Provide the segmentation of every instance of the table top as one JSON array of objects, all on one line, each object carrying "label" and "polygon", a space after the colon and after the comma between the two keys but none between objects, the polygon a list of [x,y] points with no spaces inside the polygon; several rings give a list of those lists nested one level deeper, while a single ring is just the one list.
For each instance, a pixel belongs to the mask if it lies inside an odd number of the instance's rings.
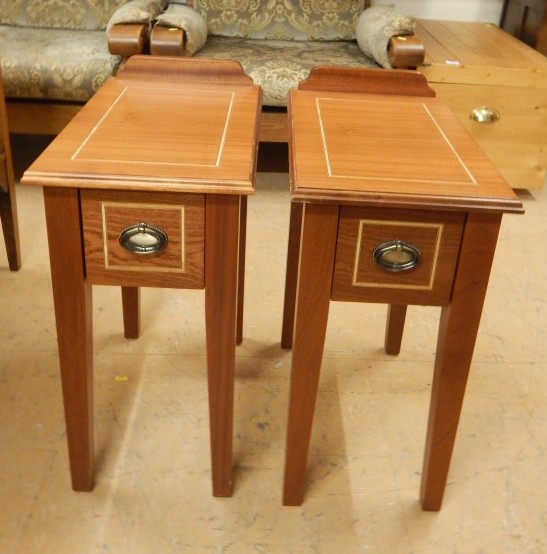
[{"label": "table top", "polygon": [[460,67],[509,68],[525,71],[531,69],[547,71],[547,58],[540,53],[493,24],[489,23],[431,20],[419,19],[416,25],[416,33],[424,43],[426,53],[425,64],[443,64]]},{"label": "table top", "polygon": [[192,81],[186,82],[167,79],[139,79],[138,73],[125,78],[123,72],[103,86],[25,173],[22,180],[24,184],[50,186],[87,188],[235,194],[252,194],[254,189],[257,143],[257,120],[260,110],[260,88],[252,85]]},{"label": "table top", "polygon": [[291,190],[293,199],[391,207],[426,207],[457,210],[480,210],[522,213],[522,204],[471,136],[441,98],[373,95],[305,90],[292,90],[290,97],[291,136],[290,141]]}]

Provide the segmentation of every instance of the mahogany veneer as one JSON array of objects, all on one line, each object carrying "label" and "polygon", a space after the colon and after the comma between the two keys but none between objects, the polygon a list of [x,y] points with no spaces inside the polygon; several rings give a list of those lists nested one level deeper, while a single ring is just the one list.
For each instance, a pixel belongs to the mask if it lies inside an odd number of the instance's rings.
[{"label": "mahogany veneer", "polygon": [[[261,92],[235,62],[135,56],[99,91],[24,174],[22,183],[44,186],[46,216],[72,482],[74,490],[90,490],[93,485],[93,437],[91,284],[122,285],[125,336],[135,338],[139,332],[139,286],[205,288],[206,333],[213,489],[214,496],[232,495],[232,433],[235,344],[241,341],[242,323],[246,197],[254,192]],[[119,237],[126,227],[144,222],[167,233],[167,246],[154,256],[134,254],[121,247]]]},{"label": "mahogany veneer", "polygon": [[[306,466],[330,300],[388,303],[389,307],[385,346],[387,353],[396,355],[400,349],[407,304],[442,305],[423,471],[421,501],[425,510],[440,510],[441,503],[502,214],[523,212],[523,206],[480,148],[441,99],[436,98],[422,75],[405,72],[319,68],[290,97],[290,169],[292,201],[282,345],[293,350],[283,502],[287,505],[300,505],[304,499]],[[401,271],[401,266],[381,267],[372,256],[392,240],[413,246],[412,256],[394,248],[388,260],[400,264],[409,260],[417,265]]]}]

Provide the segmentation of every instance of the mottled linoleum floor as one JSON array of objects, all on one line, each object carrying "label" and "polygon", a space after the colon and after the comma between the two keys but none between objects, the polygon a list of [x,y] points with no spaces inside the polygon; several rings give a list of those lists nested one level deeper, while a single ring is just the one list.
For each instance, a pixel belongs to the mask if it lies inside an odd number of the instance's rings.
[{"label": "mottled linoleum floor", "polygon": [[259,173],[256,194],[249,202],[244,344],[237,349],[234,455],[235,491],[230,500],[211,497],[206,386],[203,291],[144,289],[142,337],[132,342],[123,338],[120,292],[115,287],[94,287],[96,483],[93,493],[74,493],[70,487],[41,189],[17,186],[24,267],[17,273],[9,273],[3,245],[0,249],[0,548],[1,554],[83,554],[244,553],[537,554],[547,552],[547,268],[544,240],[547,235],[547,190],[520,194],[528,213],[504,218],[442,512],[426,514],[419,509],[418,494],[439,308],[410,307],[401,354],[395,358],[382,353],[386,309],[383,305],[332,303],[309,464],[309,479],[305,505],[293,509],[280,505],[290,357],[279,345],[289,207],[287,174]]}]

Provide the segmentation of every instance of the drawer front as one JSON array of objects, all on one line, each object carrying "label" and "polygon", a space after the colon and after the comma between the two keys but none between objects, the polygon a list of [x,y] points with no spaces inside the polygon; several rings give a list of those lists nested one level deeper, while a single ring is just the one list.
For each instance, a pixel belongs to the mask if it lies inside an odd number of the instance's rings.
[{"label": "drawer front", "polygon": [[[204,196],[188,194],[82,190],[81,197],[87,279],[94,284],[188,288],[204,288]],[[129,227],[143,222],[164,232],[167,237],[167,246],[157,253],[142,254],[128,250],[120,244],[120,233]]]},{"label": "drawer front", "polygon": [[377,302],[399,304],[445,305],[449,303],[464,221],[464,214],[450,213],[412,212],[341,207],[332,294],[332,300]]},{"label": "drawer front", "polygon": [[[441,83],[430,83],[440,97],[444,99],[470,133],[474,137],[501,174],[513,188],[540,188],[544,186],[547,164],[547,88],[531,88]],[[473,110],[483,106],[489,107],[499,115],[499,119],[489,122],[480,123],[471,117]]]}]

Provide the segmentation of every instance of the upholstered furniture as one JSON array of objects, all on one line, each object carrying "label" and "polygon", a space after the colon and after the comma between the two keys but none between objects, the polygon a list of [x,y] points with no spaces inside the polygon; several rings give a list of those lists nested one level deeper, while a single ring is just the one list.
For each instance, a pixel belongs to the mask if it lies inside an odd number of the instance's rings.
[{"label": "upholstered furniture", "polygon": [[[200,58],[235,59],[241,63],[245,71],[263,89],[263,105],[266,109],[261,131],[261,140],[287,140],[286,129],[268,124],[278,108],[286,125],[285,107],[289,90],[297,86],[315,65],[329,65],[359,67],[386,67],[417,66],[423,58],[423,46],[412,36],[414,28],[414,19],[398,14],[391,8],[371,6],[364,0],[327,1],[323,0],[259,0],[235,2],[226,0],[170,1],[165,13],[157,17],[157,22],[151,33],[150,48],[152,54],[174,55],[188,55]],[[391,40],[397,36],[403,36],[404,40]]]},{"label": "upholstered furniture", "polygon": [[0,214],[9,267],[11,271],[16,271],[20,268],[21,260],[20,247],[14,179],[6,110],[5,106],[1,72],[0,74]]},{"label": "upholstered furniture", "polygon": [[[56,134],[119,66],[124,56],[145,51],[147,45],[149,27],[154,17],[162,10],[164,0],[73,0],[66,2],[55,0],[0,0],[0,49],[10,131]],[[113,34],[109,51],[107,31]]]}]

